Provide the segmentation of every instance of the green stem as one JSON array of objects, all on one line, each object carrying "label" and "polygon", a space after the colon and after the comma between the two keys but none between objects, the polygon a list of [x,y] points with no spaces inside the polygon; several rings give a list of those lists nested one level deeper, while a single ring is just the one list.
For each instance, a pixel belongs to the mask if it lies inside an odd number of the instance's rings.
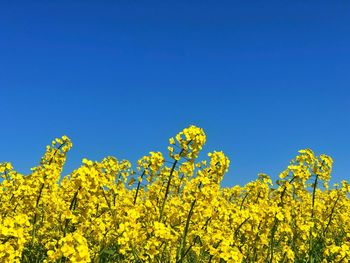
[{"label": "green stem", "polygon": [[[313,222],[314,220],[314,209],[315,201],[316,189],[318,181],[318,175],[317,173],[314,184],[313,185],[312,202],[311,219]],[[314,227],[313,225],[310,229],[309,236],[310,237],[309,242],[309,258],[308,262],[312,263],[313,261],[312,253],[313,243],[313,239],[312,235]]]},{"label": "green stem", "polygon": [[[71,211],[73,210],[75,206],[77,201],[77,197],[78,193],[81,188],[81,185],[75,193],[71,201],[69,209]],[[67,230],[70,219],[65,219],[65,223],[63,233],[65,238]]]},{"label": "green stem", "polygon": [[[161,207],[159,221],[161,221],[163,216],[165,204],[169,193],[171,181],[172,179],[173,173],[178,162],[178,160],[175,160],[172,166],[169,176],[166,188],[165,194]],[[179,154],[181,157],[181,155],[184,151],[184,149],[182,149]]]},{"label": "green stem", "polygon": [[[141,182],[139,180],[138,183],[136,193],[135,195],[133,204],[135,205],[136,203],[137,198],[140,187]],[[141,180],[142,179],[145,173],[145,170],[144,170],[141,176]]]},{"label": "green stem", "polygon": [[[33,246],[35,238],[36,231],[35,227],[37,219],[37,211],[35,211],[34,214],[33,220],[32,235],[32,240],[31,245]],[[45,183],[42,183],[40,188],[38,196],[36,201],[35,210],[37,209],[39,205],[40,200],[42,195],[43,190],[45,186]],[[59,145],[60,146],[56,148],[54,153],[52,157],[50,158],[48,166],[49,164],[50,166],[54,158],[57,153],[67,142],[68,141],[64,141],[63,143]],[[47,175],[45,173],[44,178],[45,179]]]},{"label": "green stem", "polygon": [[181,239],[180,249],[181,253],[181,257],[179,262],[182,263],[184,262],[185,254],[186,239],[187,237],[189,227],[191,218],[193,214],[193,210],[196,203],[196,199],[194,199],[191,205],[189,213],[187,217],[186,223],[182,240]]}]

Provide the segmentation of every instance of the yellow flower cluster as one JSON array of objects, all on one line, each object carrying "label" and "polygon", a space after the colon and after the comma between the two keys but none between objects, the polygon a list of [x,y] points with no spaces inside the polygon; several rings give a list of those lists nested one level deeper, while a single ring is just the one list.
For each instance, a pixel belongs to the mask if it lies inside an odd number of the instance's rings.
[{"label": "yellow flower cluster", "polygon": [[169,140],[169,156],[165,157],[159,152],[152,152],[138,161],[135,170],[129,161],[108,157],[99,162],[83,159],[82,165],[67,176],[60,176],[67,154],[72,145],[70,139],[64,136],[53,141],[46,151],[39,165],[28,175],[23,175],[15,171],[10,163],[0,163],[0,262],[216,262],[350,262],[350,184],[345,181],[333,187],[328,186],[332,168],[332,159],[325,155],[316,156],[310,149],[301,150],[298,155],[281,174],[275,185],[267,174],[259,174],[257,179],[243,186],[224,188],[220,184],[229,167],[230,161],[221,151],[215,151],[208,154],[208,160],[197,161],[198,155],[206,140],[204,130],[191,125]]}]

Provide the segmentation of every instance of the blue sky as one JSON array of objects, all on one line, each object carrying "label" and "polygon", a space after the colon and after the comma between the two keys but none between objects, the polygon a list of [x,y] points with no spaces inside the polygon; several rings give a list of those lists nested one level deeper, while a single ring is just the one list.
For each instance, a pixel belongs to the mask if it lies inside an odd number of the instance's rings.
[{"label": "blue sky", "polygon": [[207,135],[207,144],[202,151],[222,150],[231,158],[231,167],[223,182],[225,186],[245,183],[256,178],[257,173],[265,172],[275,179],[301,148],[311,148],[318,154],[325,153],[334,157],[333,183],[349,177],[350,149],[350,5],[348,1],[314,1],[310,0],[276,1],[65,1],[0,1],[0,111],[2,120],[0,161],[11,161],[20,172],[27,173],[37,164],[47,145],[54,138],[65,134],[72,138],[74,146],[68,157],[66,172],[78,167],[83,157],[97,161],[109,155],[134,161],[150,151],[166,151],[169,137],[191,124],[202,127]]}]

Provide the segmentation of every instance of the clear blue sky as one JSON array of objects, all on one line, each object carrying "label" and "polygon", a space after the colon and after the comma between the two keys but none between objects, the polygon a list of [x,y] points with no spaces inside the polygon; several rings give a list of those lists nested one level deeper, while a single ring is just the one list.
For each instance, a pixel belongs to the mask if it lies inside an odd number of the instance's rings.
[{"label": "clear blue sky", "polygon": [[98,161],[108,155],[134,160],[151,151],[166,151],[169,137],[191,124],[202,127],[207,133],[207,143],[203,151],[222,150],[231,158],[231,168],[224,181],[225,186],[245,183],[256,178],[257,173],[265,171],[275,179],[300,149],[309,147],[318,154],[327,153],[334,158],[334,182],[350,178],[350,1],[316,1],[311,0],[245,1],[65,1],[0,1],[0,84],[1,142],[0,161],[11,161],[18,170],[24,173],[37,164],[47,145],[54,138],[65,134],[72,138],[74,146],[68,157],[66,173],[77,167],[83,157]]}]

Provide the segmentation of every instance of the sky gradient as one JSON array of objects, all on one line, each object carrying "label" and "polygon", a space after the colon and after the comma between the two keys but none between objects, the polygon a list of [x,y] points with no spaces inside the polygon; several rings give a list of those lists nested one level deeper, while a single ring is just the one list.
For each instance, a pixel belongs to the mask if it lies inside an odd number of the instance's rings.
[{"label": "sky gradient", "polygon": [[62,1],[0,1],[0,111],[2,120],[0,162],[11,161],[16,169],[27,174],[32,166],[37,165],[47,145],[56,137],[67,135],[73,140],[73,147],[68,156],[65,174],[80,166],[82,157],[98,161],[109,155],[134,161],[150,151],[161,151],[167,153],[168,138],[192,124],[202,127],[208,136],[203,152],[222,150],[231,160],[231,167],[223,182],[225,186],[245,183],[256,178],[258,173],[265,172],[275,179],[301,148],[312,148],[316,154],[326,153],[334,158],[333,183],[349,178],[350,148],[350,1],[131,1]]}]

